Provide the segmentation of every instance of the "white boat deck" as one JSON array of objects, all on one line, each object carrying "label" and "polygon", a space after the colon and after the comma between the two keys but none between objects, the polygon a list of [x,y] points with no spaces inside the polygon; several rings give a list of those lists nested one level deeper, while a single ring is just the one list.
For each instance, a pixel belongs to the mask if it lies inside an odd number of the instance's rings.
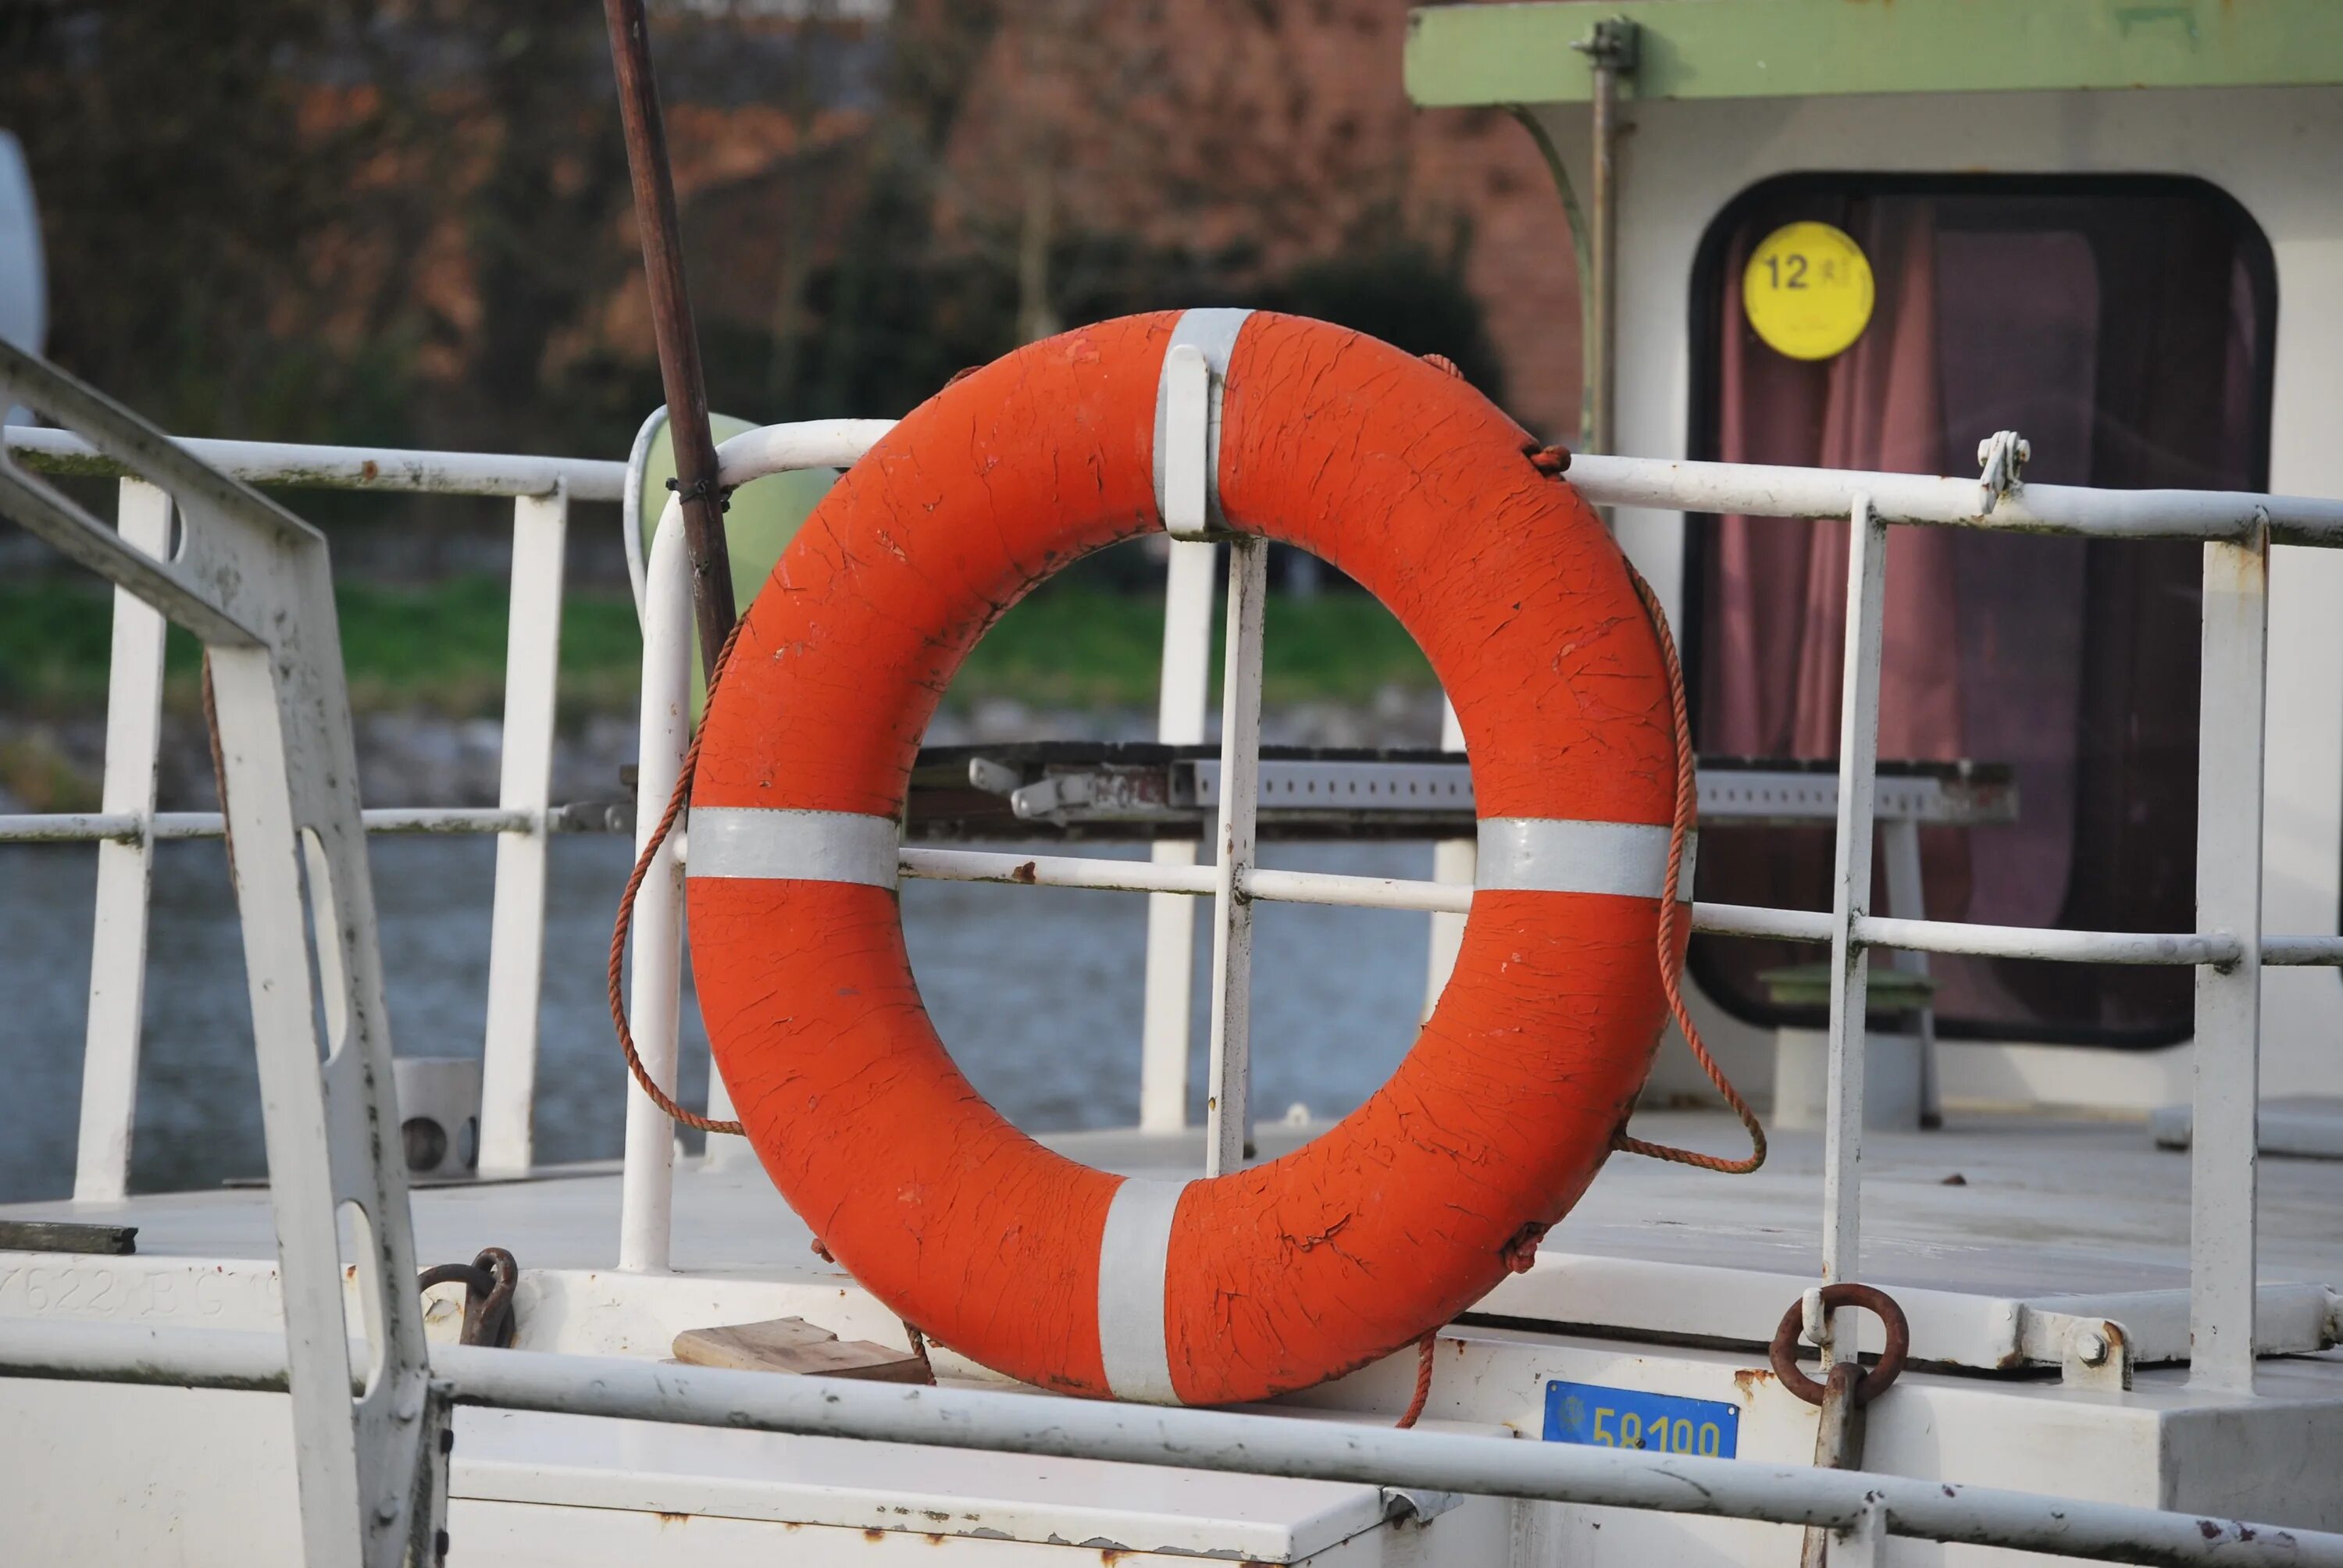
[{"label": "white boat deck", "polygon": [[[2255,1440],[2239,1448],[2229,1396],[2197,1393],[2179,1367],[2143,1371],[2136,1394],[2067,1386],[2022,1330],[2029,1313],[2093,1312],[2123,1322],[2147,1362],[2185,1352],[2188,1157],[2158,1148],[2140,1122],[1958,1118],[1943,1132],[1871,1135],[1865,1162],[1865,1272],[1911,1313],[1916,1358],[1966,1372],[1915,1371],[1894,1411],[1875,1417],[1867,1462],[1882,1470],[2330,1524],[2327,1489],[2280,1463],[2342,1428],[2343,1351],[2264,1362]],[[832,1440],[468,1409],[458,1412],[451,1524],[461,1561],[566,1563],[689,1560],[711,1568],[772,1561],[862,1562],[865,1551],[944,1545],[949,1560],[1178,1562],[1201,1552],[1276,1564],[1504,1561],[1512,1513],[1483,1499],[1441,1516],[1426,1538],[1374,1487],[906,1448],[875,1470],[868,1445]],[[1786,1133],[1762,1173],[1736,1178],[1629,1157],[1613,1160],[1527,1273],[1506,1281],[1448,1341],[1430,1428],[1535,1437],[1552,1378],[1740,1404],[1742,1457],[1796,1465],[1812,1451],[1812,1413],[1759,1372],[1759,1344],[1819,1271],[1820,1138]],[[848,1336],[901,1342],[894,1317],[809,1250],[808,1231],[737,1149],[729,1160],[677,1169],[671,1275],[618,1273],[619,1176],[614,1165],[564,1169],[528,1181],[420,1187],[412,1201],[420,1261],[455,1261],[498,1244],[519,1259],[522,1348],[662,1357],[681,1328],[799,1314]],[[0,1316],[25,1312],[265,1330],[278,1312],[268,1193],[243,1187],[87,1205],[56,1202],[0,1208],[0,1218],[116,1221],[139,1226],[135,1259],[0,1253]],[[190,1484],[178,1516],[191,1538],[239,1542],[256,1562],[294,1560],[288,1433],[277,1405],[196,1391],[186,1416],[222,1438],[216,1486]],[[2314,1301],[2322,1334],[2343,1268],[2343,1161],[2267,1158],[2260,1168],[2264,1292]],[[1630,1541],[1642,1559],[1720,1564],[1794,1561],[1795,1531],[1581,1508],[1540,1525],[1572,1542]],[[176,1434],[130,1386],[18,1382],[5,1391],[25,1422],[103,1422],[129,1477],[187,1462]],[[1105,1131],[1051,1136],[1061,1152],[1123,1173],[1185,1174],[1202,1167],[1202,1136]],[[1294,1418],[1388,1423],[1413,1377],[1406,1353],[1281,1406]],[[48,1505],[84,1491],[64,1449],[15,1487],[38,1539],[71,1540],[86,1511]],[[1741,1131],[1725,1115],[1674,1111],[1638,1118],[1640,1134],[1731,1151]],[[458,1292],[442,1287],[426,1319],[434,1338],[454,1337]],[[256,1486],[278,1502],[256,1538],[250,1509],[221,1503]],[[1291,1149],[1314,1130],[1269,1126],[1259,1136],[1264,1158]],[[981,1377],[980,1369],[940,1352],[948,1382]],[[2203,1457],[2236,1448],[2257,1483]],[[2302,1333],[2286,1311],[2265,1311],[2268,1329]]]},{"label": "white boat deck", "polygon": [[[1863,1278],[1900,1296],[1914,1317],[1916,1357],[1986,1371],[2007,1363],[2010,1327],[1975,1307],[2018,1302],[2125,1321],[2143,1361],[2174,1360],[2184,1352],[2188,1226],[2187,1155],[2158,1148],[2139,1122],[1959,1117],[1937,1133],[1872,1133],[1865,1147]],[[1781,1133],[1762,1172],[1740,1178],[1626,1156],[1613,1159],[1577,1209],[1546,1239],[1536,1271],[1503,1282],[1482,1305],[1488,1315],[1544,1324],[1743,1344],[1762,1342],[1788,1302],[1819,1274],[1820,1135]],[[618,1232],[619,1177],[614,1165],[565,1168],[528,1181],[422,1186],[412,1196],[419,1261],[468,1259],[485,1245],[512,1250],[526,1271],[609,1271]],[[736,1155],[727,1162],[681,1161],[675,1193],[672,1263],[679,1275],[799,1285],[845,1283],[844,1275],[811,1254],[809,1234],[751,1161]],[[2327,1290],[2343,1285],[2343,1161],[2268,1158],[2260,1165],[2260,1251],[2267,1337],[2288,1332],[2287,1300],[2324,1315]],[[248,1187],[137,1197],[116,1205],[25,1204],[0,1209],[0,1218],[98,1221],[136,1225],[141,1257],[266,1262],[276,1255],[266,1191]],[[1120,1173],[1183,1175],[1202,1168],[1202,1135],[1099,1131],[1052,1135],[1046,1141],[1068,1155]],[[1675,1111],[1639,1117],[1642,1136],[1732,1152],[1743,1134],[1723,1114]],[[1263,1158],[1298,1145],[1311,1131],[1272,1125],[1259,1134]],[[20,1310],[0,1279],[0,1312]]]}]

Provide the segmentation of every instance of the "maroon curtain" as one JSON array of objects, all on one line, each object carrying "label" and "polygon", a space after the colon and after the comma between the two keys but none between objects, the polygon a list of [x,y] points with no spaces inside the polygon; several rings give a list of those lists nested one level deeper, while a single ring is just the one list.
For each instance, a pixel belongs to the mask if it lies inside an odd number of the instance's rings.
[{"label": "maroon curtain", "polygon": [[[1712,456],[1732,461],[1934,473],[1970,472],[1981,437],[2014,427],[2034,441],[2036,482],[2253,487],[2263,460],[2261,334],[2270,309],[2257,235],[2218,198],[2171,189],[2066,196],[1832,191],[1819,177],[1745,210],[1721,248]],[[2102,545],[1900,528],[1889,531],[1879,753],[1884,760],[1973,759],[2013,767],[2022,809],[2014,826],[1923,832],[1928,912],[1933,918],[2110,929],[2188,929],[2193,900],[2197,551],[2186,544]],[[1710,522],[1696,546],[1697,734],[1709,756],[1824,759],[1836,757],[1845,622],[1846,524],[1728,517]],[[1938,960],[1939,1014],[1952,1033],[2147,1040],[2185,1033],[2190,1004],[2186,972]],[[1794,362],[1765,346],[1745,325],[1738,286],[1751,246],[1780,224],[1811,217],[1845,228],[1870,256],[1877,290],[1873,321],[1853,348],[1828,362]],[[1705,899],[1818,907],[1827,904],[1831,835],[1817,829],[1715,830],[1703,845],[1700,894]],[[1702,940],[1694,959],[1702,983],[1739,1012],[1767,1016],[1759,970],[1813,958],[1805,948]]]},{"label": "maroon curtain", "polygon": [[[1827,361],[1792,361],[1745,331],[1739,288],[1749,249],[1769,228],[1749,227],[1725,256],[1718,456],[1724,460],[1921,473],[1946,471],[1936,235],[1932,210],[1925,205],[1831,213],[1862,246],[1875,269],[1873,321],[1853,348]],[[1845,640],[1848,523],[1730,516],[1716,519],[1708,555],[1702,646],[1700,747],[1707,755],[1828,760],[1838,754]],[[1891,528],[1887,538],[1879,746],[1883,759],[1954,760],[1966,755],[1963,680],[1955,658],[1962,601],[1954,537],[1940,529]],[[1726,899],[1763,888],[1763,901],[1813,903],[1826,888],[1833,851],[1825,829],[1709,833],[1703,846],[1703,897]],[[1959,915],[1968,905],[1968,847],[1960,834],[1928,833],[1922,850],[1930,913]],[[1763,969],[1812,958],[1798,948],[1745,942],[1706,944],[1704,970],[1725,969],[1752,995]]]},{"label": "maroon curtain", "polygon": [[[1855,237],[1871,258],[1878,289],[1872,325],[1850,350],[1826,362],[1791,361],[1743,332],[1727,333],[1723,349],[1723,459],[1920,473],[1944,471],[1933,224],[1926,206],[1856,223]],[[1838,753],[1848,525],[1735,516],[1720,518],[1715,537],[1715,591],[1710,601],[1703,745],[1735,756],[1827,759]],[[1943,655],[1953,645],[1958,592],[1949,533],[1901,528],[1889,533],[1879,747],[1883,757],[1949,759],[1963,756],[1963,708],[1956,669]],[[1741,320],[1740,276],[1746,261],[1747,238],[1727,263],[1726,320]]]}]

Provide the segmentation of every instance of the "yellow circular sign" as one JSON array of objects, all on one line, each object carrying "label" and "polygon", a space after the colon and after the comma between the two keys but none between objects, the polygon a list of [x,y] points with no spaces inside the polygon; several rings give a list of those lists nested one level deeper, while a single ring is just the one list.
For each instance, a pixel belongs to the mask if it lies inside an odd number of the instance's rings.
[{"label": "yellow circular sign", "polygon": [[1860,337],[1871,317],[1875,302],[1875,279],[1867,258],[1854,239],[1836,226],[1804,220],[1774,230],[1754,250],[1743,278],[1743,302],[1751,326],[1765,343],[1785,357],[1802,360],[1825,360],[1844,352]]}]

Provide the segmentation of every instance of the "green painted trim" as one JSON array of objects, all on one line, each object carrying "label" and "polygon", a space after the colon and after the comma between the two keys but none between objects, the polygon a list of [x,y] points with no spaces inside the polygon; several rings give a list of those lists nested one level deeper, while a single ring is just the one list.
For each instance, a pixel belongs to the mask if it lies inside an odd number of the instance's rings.
[{"label": "green painted trim", "polygon": [[1404,57],[1406,88],[1414,104],[1428,107],[1586,102],[1591,87],[1586,58],[1573,49],[1598,17],[1621,15],[1641,25],[1640,65],[1630,89],[1637,98],[1794,97],[1850,94],[2343,84],[2343,0],[1551,0],[1541,4],[1434,5],[1412,11]]}]

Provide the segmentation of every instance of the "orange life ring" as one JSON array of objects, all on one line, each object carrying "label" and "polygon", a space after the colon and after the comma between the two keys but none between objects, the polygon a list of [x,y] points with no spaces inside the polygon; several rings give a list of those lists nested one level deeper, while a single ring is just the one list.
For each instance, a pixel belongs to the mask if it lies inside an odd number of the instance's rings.
[{"label": "orange life ring", "polygon": [[[890,1309],[971,1359],[1027,1382],[1077,1393],[1197,1405],[1250,1401],[1307,1386],[1398,1351],[1483,1296],[1592,1181],[1646,1076],[1664,1008],[1654,937],[1676,777],[1669,690],[1658,643],[1615,546],[1576,492],[1532,466],[1528,436],[1465,383],[1390,346],[1322,323],[1262,313],[1195,311],[1128,317],[1040,341],[961,379],[908,416],[820,502],[750,610],[707,719],[690,810],[688,910],[698,996],[731,1099],[772,1180],[837,1260]],[[1312,550],[1370,588],[1415,636],[1456,708],[1470,753],[1481,825],[1481,876],[1451,982],[1401,1067],[1373,1098],[1305,1148],[1254,1169],[1189,1181],[1125,1180],[1055,1155],[1006,1122],[952,1065],[921,1004],[907,958],[895,889],[898,823],[916,749],[956,666],[988,626],[1039,581],[1085,552],[1161,529],[1158,390],[1170,346],[1202,347],[1222,390],[1212,473],[1222,522]]]}]

